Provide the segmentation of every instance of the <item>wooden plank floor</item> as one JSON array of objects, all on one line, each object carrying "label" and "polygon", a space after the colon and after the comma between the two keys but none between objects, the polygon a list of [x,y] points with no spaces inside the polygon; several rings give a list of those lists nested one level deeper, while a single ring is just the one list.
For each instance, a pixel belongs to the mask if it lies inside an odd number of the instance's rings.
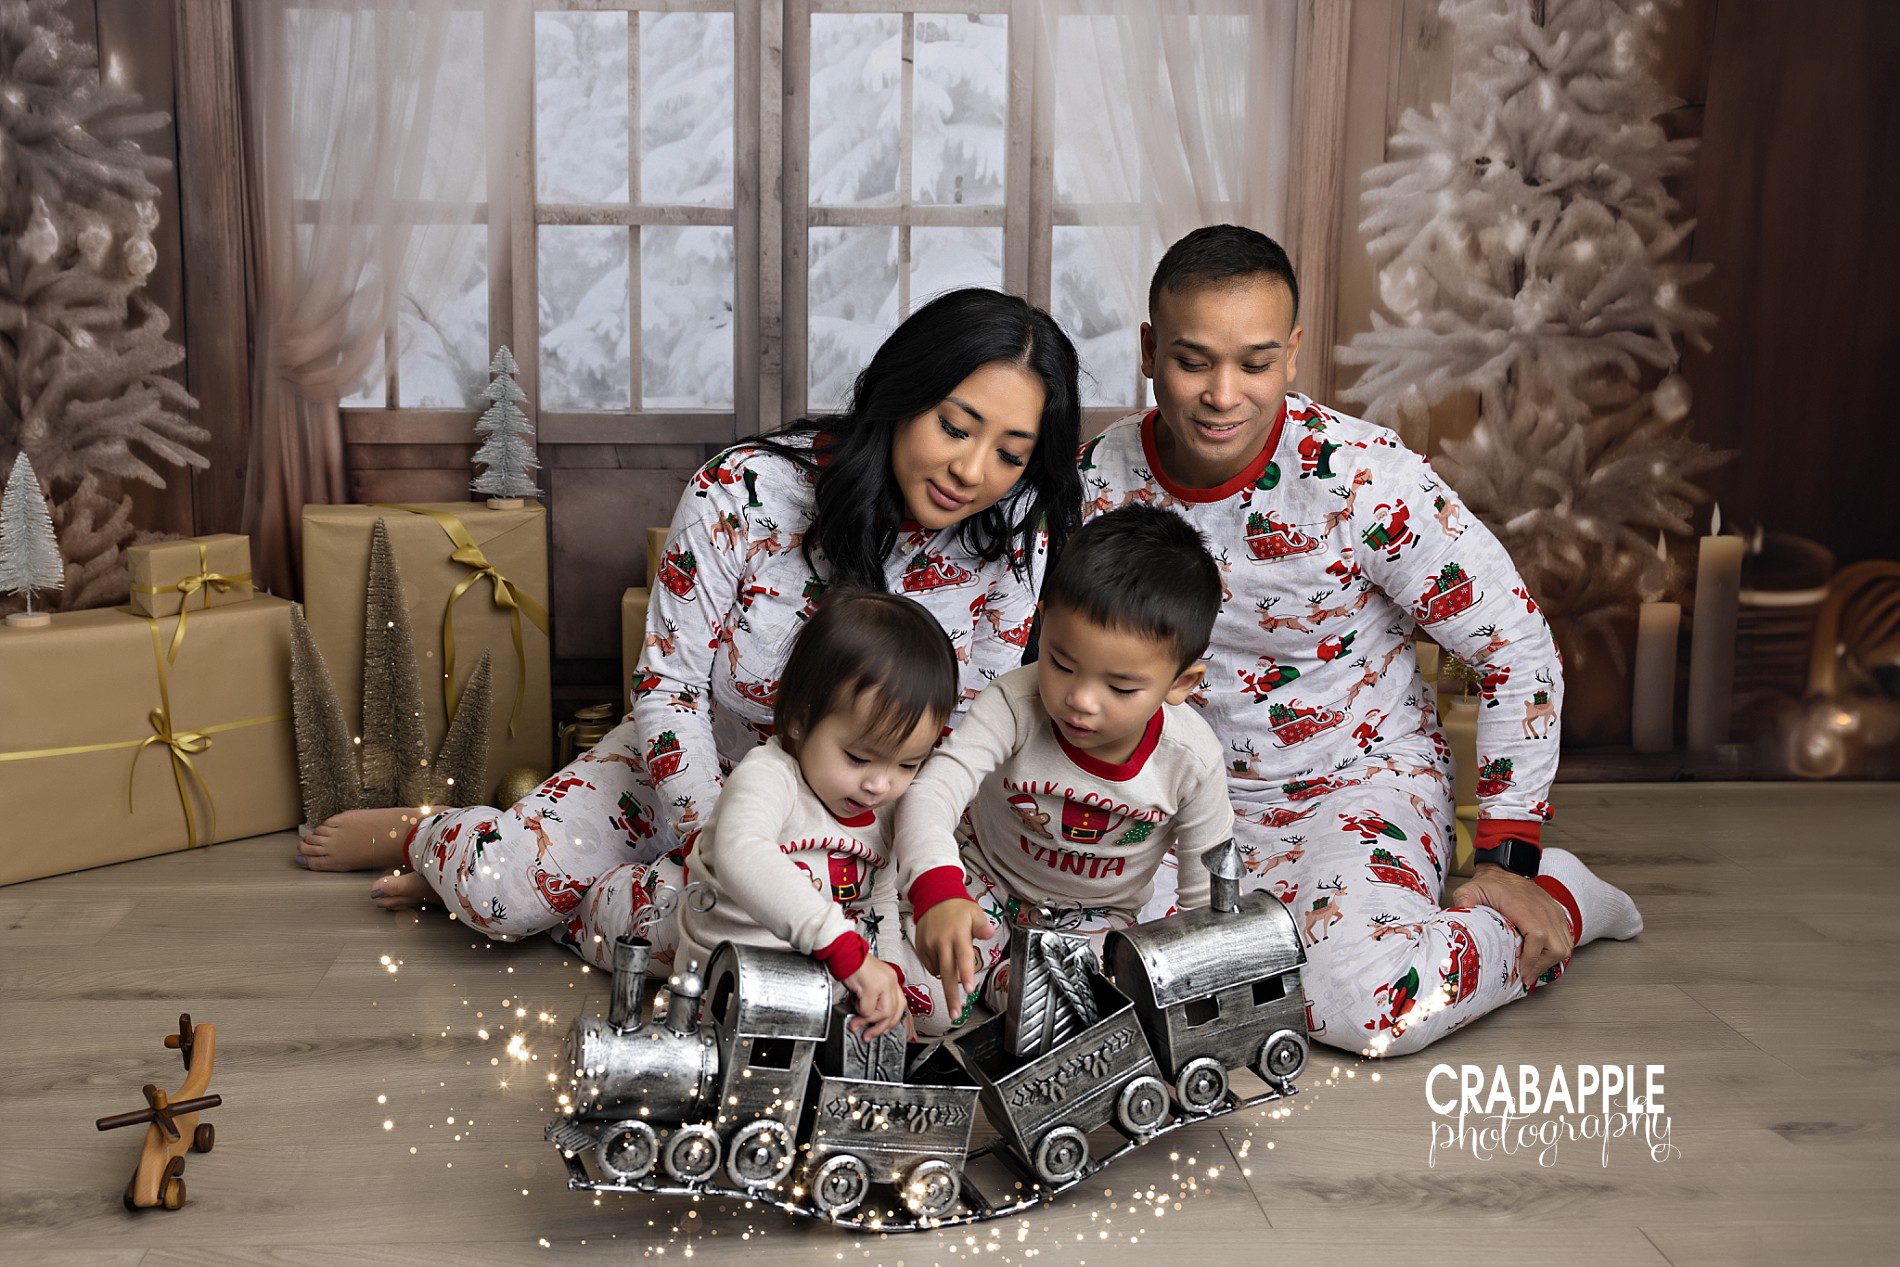
[{"label": "wooden plank floor", "polygon": [[[438,913],[387,915],[366,901],[367,876],[311,876],[289,865],[289,836],[244,842],[0,889],[0,1122],[0,1260],[35,1264],[512,1262],[589,1258],[731,1261],[762,1252],[778,1263],[1092,1263],[1334,1261],[1677,1263],[1864,1261],[1889,1256],[1900,1225],[1900,989],[1896,973],[1900,786],[1563,785],[1552,835],[1635,895],[1649,926],[1639,941],[1587,947],[1563,981],[1417,1055],[1377,1067],[1320,1050],[1285,1121],[1257,1114],[1180,1131],[1049,1210],[956,1234],[881,1239],[792,1224],[768,1212],[570,1193],[542,1137],[548,1074],[569,1019],[603,1000],[606,982],[543,942],[511,947],[477,943]],[[1423,1098],[1427,1074],[1437,1064],[1662,1063],[1675,1159],[1658,1165],[1631,1139],[1566,1142],[1546,1166],[1532,1155],[1428,1154],[1435,1117]],[[137,1106],[143,1082],[176,1087],[180,1066],[158,1043],[182,1009],[219,1026],[217,1148],[189,1161],[186,1210],[128,1216],[119,1202],[139,1142],[135,1131],[98,1135],[93,1117]]]}]

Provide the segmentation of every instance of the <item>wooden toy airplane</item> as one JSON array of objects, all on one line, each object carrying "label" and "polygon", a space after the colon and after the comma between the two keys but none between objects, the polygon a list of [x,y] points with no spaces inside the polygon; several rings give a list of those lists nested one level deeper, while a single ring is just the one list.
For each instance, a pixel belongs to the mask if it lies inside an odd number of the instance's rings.
[{"label": "wooden toy airplane", "polygon": [[198,1112],[221,1105],[221,1095],[203,1093],[210,1080],[214,1058],[214,1027],[209,1024],[193,1025],[189,1014],[180,1014],[178,1034],[165,1036],[164,1047],[179,1050],[186,1070],[185,1080],[174,1098],[148,1084],[142,1088],[148,1108],[100,1118],[95,1124],[100,1131],[143,1123],[149,1123],[137,1168],[125,1191],[124,1204],[130,1211],[161,1206],[174,1211],[183,1205],[186,1193],[183,1177],[185,1151],[210,1152],[216,1136],[212,1124],[197,1122]]}]

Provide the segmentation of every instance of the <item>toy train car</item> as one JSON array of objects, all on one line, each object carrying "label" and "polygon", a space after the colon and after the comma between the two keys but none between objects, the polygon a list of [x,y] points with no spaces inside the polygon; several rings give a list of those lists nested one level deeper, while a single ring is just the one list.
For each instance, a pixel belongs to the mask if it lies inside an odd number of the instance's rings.
[{"label": "toy train car", "polygon": [[[899,1034],[866,1044],[849,1031],[825,971],[807,956],[726,943],[717,948],[704,980],[691,966],[672,981],[668,1000],[651,1021],[640,1018],[648,945],[632,936],[618,943],[610,1014],[579,1019],[569,1035],[567,1113],[547,1131],[566,1157],[572,1186],[598,1190],[711,1193],[758,1201],[841,1224],[897,1230],[993,1217],[1037,1203],[1178,1124],[1291,1094],[1308,1055],[1299,971],[1305,956],[1290,913],[1270,893],[1238,894],[1239,853],[1230,841],[1207,859],[1214,878],[1212,906],[1109,934],[1107,975],[1079,935],[1023,926],[1011,929],[1013,982],[1007,1009],[953,1042],[923,1047],[909,1063]],[[1003,1203],[984,1196],[966,1169],[980,1156],[993,1156],[1029,1184],[1030,1196]],[[1242,1102],[1229,1088],[1228,1070],[1249,1066],[1269,1085],[1268,1093]],[[1000,1141],[971,1153],[970,1142],[978,1105]],[[1105,1157],[1092,1157],[1090,1134],[1112,1127],[1125,1141]],[[897,1208],[860,1216],[876,1184],[889,1189]]]}]

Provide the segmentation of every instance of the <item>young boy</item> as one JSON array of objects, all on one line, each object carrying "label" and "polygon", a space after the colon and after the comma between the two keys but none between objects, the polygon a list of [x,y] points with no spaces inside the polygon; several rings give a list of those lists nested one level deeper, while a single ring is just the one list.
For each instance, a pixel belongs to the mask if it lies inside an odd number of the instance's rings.
[{"label": "young boy", "polygon": [[1127,927],[1150,896],[1155,871],[1171,846],[1179,856],[1182,905],[1206,905],[1209,879],[1197,858],[1233,835],[1221,746],[1187,700],[1204,681],[1201,657],[1221,601],[1220,575],[1199,534],[1177,514],[1132,506],[1094,520],[1072,538],[1042,591],[1039,662],[999,676],[972,704],[966,717],[926,765],[897,809],[899,891],[911,894],[917,971],[906,971],[911,1008],[921,1032],[935,1035],[963,1022],[979,971],[988,970],[984,996],[995,1007],[1005,989],[1003,924],[1022,922],[1087,931],[1097,943],[1110,928]]}]

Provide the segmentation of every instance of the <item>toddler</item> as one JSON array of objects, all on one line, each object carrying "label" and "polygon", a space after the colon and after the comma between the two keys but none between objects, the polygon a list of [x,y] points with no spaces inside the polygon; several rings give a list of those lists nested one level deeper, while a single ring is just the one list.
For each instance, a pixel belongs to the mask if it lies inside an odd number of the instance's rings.
[{"label": "toddler", "polygon": [[875,1037],[899,1025],[905,1009],[901,975],[875,955],[879,922],[890,917],[895,936],[896,898],[889,875],[892,809],[931,751],[958,698],[958,667],[950,641],[926,608],[903,596],[842,590],[829,596],[798,634],[783,669],[776,698],[773,736],[735,765],[686,865],[690,879],[706,883],[717,900],[706,910],[682,904],[677,969],[696,959],[703,969],[721,941],[795,950],[815,957],[853,996],[865,1037]]}]

